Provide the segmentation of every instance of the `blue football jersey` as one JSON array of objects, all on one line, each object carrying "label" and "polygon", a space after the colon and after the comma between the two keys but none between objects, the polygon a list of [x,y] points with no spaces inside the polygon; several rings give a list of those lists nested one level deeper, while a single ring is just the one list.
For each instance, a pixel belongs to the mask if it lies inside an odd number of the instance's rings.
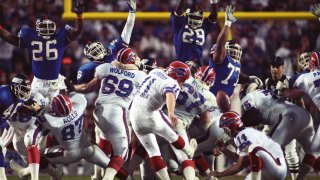
[{"label": "blue football jersey", "polygon": [[[95,68],[101,64],[103,64],[99,62],[94,62],[92,61],[81,66],[78,71],[77,78],[77,82],[78,84],[87,83],[91,81],[94,78]],[[118,38],[114,40],[109,44],[107,48],[106,48],[108,53],[104,58],[103,63],[111,63],[112,61],[116,59],[116,56],[119,50],[123,48],[128,47],[128,45],[123,41],[121,37],[118,37]]]},{"label": "blue football jersey", "polygon": [[23,103],[23,101],[17,99],[15,95],[13,93],[8,85],[3,85],[5,86],[0,86],[0,105],[1,119],[10,120],[15,118],[17,112]]},{"label": "blue football jersey", "polygon": [[231,59],[231,57],[227,55],[223,63],[219,64],[213,63],[211,59],[209,62],[209,67],[214,69],[216,73],[216,76],[214,84],[210,89],[211,92],[216,95],[219,90],[222,90],[227,93],[228,96],[232,96],[234,89],[237,84],[239,78],[241,65],[239,61],[235,61]]},{"label": "blue football jersey", "polygon": [[70,29],[70,26],[65,26],[65,28],[62,28],[55,33],[50,39],[45,39],[39,35],[35,29],[27,28],[23,28],[19,33],[20,43],[20,47],[27,49],[32,58],[32,71],[35,77],[46,80],[52,80],[57,79],[60,72],[60,65],[63,57],[64,51],[70,41],[68,39],[68,34],[67,30]]},{"label": "blue football jersey", "polygon": [[199,64],[201,63],[202,65],[202,57],[203,45],[205,41],[206,37],[210,31],[213,24],[206,17],[204,20],[202,26],[195,29],[190,28],[188,25],[187,21],[187,17],[183,16],[179,16],[175,14],[175,11],[171,11],[171,14],[170,19],[173,27],[174,33],[173,41],[175,46],[176,56],[177,60],[184,62],[189,61],[195,61]]}]

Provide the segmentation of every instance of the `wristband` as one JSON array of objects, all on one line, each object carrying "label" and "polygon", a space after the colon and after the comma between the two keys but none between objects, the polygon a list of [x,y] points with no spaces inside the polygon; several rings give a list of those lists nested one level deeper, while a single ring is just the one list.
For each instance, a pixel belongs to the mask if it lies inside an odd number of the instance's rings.
[{"label": "wristband", "polygon": [[225,21],[225,26],[231,27],[232,22],[230,21]]},{"label": "wristband", "polygon": [[218,2],[218,0],[210,0],[210,4],[217,4]]}]

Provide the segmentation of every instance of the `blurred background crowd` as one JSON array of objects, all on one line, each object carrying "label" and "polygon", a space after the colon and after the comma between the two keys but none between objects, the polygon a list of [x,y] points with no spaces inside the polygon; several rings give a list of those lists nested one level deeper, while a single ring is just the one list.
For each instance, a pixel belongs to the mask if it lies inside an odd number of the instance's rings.
[{"label": "blurred background crowd", "polygon": [[[284,61],[285,75],[292,76],[297,70],[297,58],[302,52],[309,51],[316,51],[320,50],[320,22],[316,20],[311,21],[301,20],[290,21],[286,20],[243,21],[240,19],[232,25],[232,38],[242,45],[243,53],[241,63],[243,72],[249,75],[254,75],[259,77],[264,80],[269,76],[269,62],[277,56],[283,57]],[[0,24],[5,28],[14,34],[18,34],[19,30],[23,27],[34,27],[36,19],[41,15],[46,14],[55,21],[58,27],[62,27],[66,22],[73,26],[73,22],[67,22],[62,20],[63,8],[63,0],[1,0],[0,9]],[[173,34],[172,27],[169,21],[136,21],[131,40],[130,46],[137,50],[142,58],[154,58],[159,65],[165,66],[171,61],[175,59],[175,52],[173,42]],[[82,35],[74,42],[69,45],[64,54],[64,58],[62,62],[61,74],[71,79],[76,80],[77,70],[82,64],[87,62],[83,53],[83,49],[86,43],[95,41],[99,41],[106,45],[121,34],[125,21],[100,21],[85,21]],[[236,11],[309,11],[311,5],[317,2],[314,0],[220,0],[219,11],[224,11],[224,7],[231,2],[236,6]],[[22,72],[31,76],[31,60],[25,49],[19,49],[7,43],[0,39],[0,84],[7,84],[10,78],[13,74]],[[86,11],[89,12],[124,12],[128,10],[125,0],[90,0]],[[137,0],[137,7],[138,11],[170,11],[175,8],[178,0]],[[211,47],[215,43],[220,30],[219,21],[206,39],[203,58],[208,59],[208,53]],[[209,11],[210,7],[209,0],[200,0],[200,7],[205,11]],[[92,112],[94,105],[92,101],[88,107],[87,119],[92,119]],[[87,120],[86,128],[89,132],[93,132],[93,121]]]}]

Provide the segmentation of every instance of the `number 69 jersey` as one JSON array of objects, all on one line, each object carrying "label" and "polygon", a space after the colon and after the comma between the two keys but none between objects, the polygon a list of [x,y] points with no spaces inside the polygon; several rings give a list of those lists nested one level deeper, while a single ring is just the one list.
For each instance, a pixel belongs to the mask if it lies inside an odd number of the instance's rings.
[{"label": "number 69 jersey", "polygon": [[273,157],[278,158],[283,157],[283,153],[281,148],[280,145],[275,142],[271,139],[264,133],[255,129],[251,128],[245,128],[244,130],[240,131],[234,140],[235,143],[237,147],[237,154],[240,156],[248,156],[249,154],[249,146],[258,147],[260,147],[264,149],[271,154],[272,154]]},{"label": "number 69 jersey", "polygon": [[176,53],[176,58],[180,61],[184,62],[189,61],[195,61],[199,64],[200,64],[202,59],[203,45],[205,41],[206,37],[210,31],[210,30],[213,25],[206,17],[204,20],[202,26],[195,29],[189,27],[187,21],[187,17],[183,16],[184,15],[178,16],[174,11],[171,12],[171,17],[170,17],[174,32],[174,37],[173,39],[175,47]]},{"label": "number 69 jersey", "polygon": [[72,104],[72,112],[68,116],[64,117],[58,117],[52,114],[46,113],[43,118],[39,118],[38,122],[52,133],[59,143],[62,146],[68,150],[81,147],[81,140],[86,138],[85,134],[82,133],[83,119],[84,119],[83,114],[87,104],[86,97],[82,94],[74,94],[70,96],[70,100]]},{"label": "number 69 jersey", "polygon": [[102,103],[112,104],[116,104],[124,108],[128,108],[136,92],[138,87],[141,83],[146,75],[144,72],[138,70],[138,68],[125,70],[115,66],[111,64],[107,63],[101,65],[96,68],[95,77],[101,79],[101,84],[98,97],[95,103],[104,104]]},{"label": "number 69 jersey", "polygon": [[305,93],[309,95],[313,102],[318,108],[320,111],[320,70],[316,70],[308,73],[302,74],[298,77],[293,86],[298,88],[305,92]]},{"label": "number 69 jersey", "polygon": [[23,28],[19,33],[20,44],[19,45],[20,48],[27,48],[28,52],[32,58],[32,71],[35,77],[45,80],[53,80],[58,79],[58,77],[60,70],[61,61],[66,47],[70,41],[68,39],[68,33],[67,31],[70,26],[65,26],[65,28],[62,28],[57,32],[49,39],[45,39],[37,34],[39,33],[35,29],[27,28]]},{"label": "number 69 jersey", "polygon": [[217,108],[215,96],[209,91],[204,89],[201,84],[201,83],[192,77],[191,77],[185,81],[176,102],[177,102],[176,108],[175,109],[175,113],[177,117],[181,120],[185,121],[190,125],[195,116],[204,112],[207,110],[213,110],[216,106]]}]

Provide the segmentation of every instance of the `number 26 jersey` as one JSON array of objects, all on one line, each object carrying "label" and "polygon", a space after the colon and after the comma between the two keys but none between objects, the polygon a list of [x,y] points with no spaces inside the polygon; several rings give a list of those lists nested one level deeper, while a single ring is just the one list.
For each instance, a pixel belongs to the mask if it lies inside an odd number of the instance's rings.
[{"label": "number 26 jersey", "polygon": [[138,69],[125,70],[120,68],[108,63],[100,65],[96,68],[95,77],[101,80],[101,84],[98,97],[95,103],[104,104],[102,103],[109,104],[116,104],[121,106],[124,108],[128,108],[136,92],[138,87],[143,81],[146,74]]}]

